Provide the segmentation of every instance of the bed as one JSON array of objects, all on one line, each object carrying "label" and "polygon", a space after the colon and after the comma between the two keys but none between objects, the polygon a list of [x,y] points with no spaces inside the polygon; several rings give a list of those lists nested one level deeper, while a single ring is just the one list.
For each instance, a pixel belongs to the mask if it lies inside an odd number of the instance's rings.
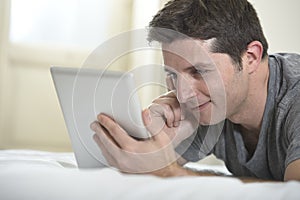
[{"label": "bed", "polygon": [[[163,178],[154,177],[149,175],[135,175],[123,174],[110,168],[81,170],[78,169],[76,163],[73,153],[61,153],[27,150],[0,150],[0,200],[30,200],[41,199],[45,200],[62,199],[60,200],[95,199],[114,199],[118,200],[123,199],[152,199],[228,199],[232,200],[237,199],[270,199],[274,200],[279,199],[300,199],[300,183],[295,181],[283,183],[243,183],[236,178],[226,177],[189,177]],[[217,166],[213,167],[208,165],[191,164],[187,167],[202,169],[209,169],[226,173],[224,166]]]}]

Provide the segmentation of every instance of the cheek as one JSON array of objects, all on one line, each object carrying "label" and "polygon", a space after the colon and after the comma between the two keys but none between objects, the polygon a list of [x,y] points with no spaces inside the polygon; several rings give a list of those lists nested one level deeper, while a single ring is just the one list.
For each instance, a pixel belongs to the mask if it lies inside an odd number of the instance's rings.
[{"label": "cheek", "polygon": [[215,74],[215,75],[208,77],[205,80],[208,87],[207,86],[207,90],[212,101],[213,102],[217,104],[221,104],[221,106],[225,105],[224,103],[226,99],[226,88],[227,86],[225,85],[226,83],[227,82],[223,81],[223,77],[219,76],[219,74]]},{"label": "cheek", "polygon": [[207,81],[203,79],[195,79],[191,84],[191,86],[194,88],[195,94],[196,92],[198,97],[199,95],[209,97],[210,95],[210,90],[209,85],[211,84]]},{"label": "cheek", "polygon": [[248,84],[247,80],[237,76],[226,86],[226,92],[227,106],[228,112],[234,112],[238,111],[235,109],[239,109],[247,97],[248,91]]},{"label": "cheek", "polygon": [[213,105],[212,112],[213,118],[217,118],[219,120],[226,118],[227,114],[230,109],[228,106],[236,99],[232,98],[232,94],[235,92],[235,88],[233,86],[233,77],[229,74],[225,72],[224,71],[221,77],[221,73],[217,73],[206,82],[210,81],[209,82],[209,87],[210,97],[212,101]]}]

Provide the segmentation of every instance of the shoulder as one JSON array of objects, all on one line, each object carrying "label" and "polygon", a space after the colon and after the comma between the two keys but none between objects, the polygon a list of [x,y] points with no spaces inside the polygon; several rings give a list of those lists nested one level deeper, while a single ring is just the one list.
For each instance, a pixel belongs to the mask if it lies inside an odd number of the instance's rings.
[{"label": "shoulder", "polygon": [[295,78],[299,80],[300,72],[300,54],[292,53],[279,53],[275,54],[269,55],[269,64],[270,70],[274,70],[274,69],[281,73],[282,76],[283,74],[283,77],[289,79],[293,79]]},{"label": "shoulder", "polygon": [[[286,116],[284,130],[286,139],[288,146],[286,154],[285,167],[290,166],[290,164],[296,160],[298,160],[297,163],[298,169],[299,171],[300,161],[300,100],[296,100],[289,108]],[[299,97],[296,99],[300,99]]]},{"label": "shoulder", "polygon": [[300,94],[297,94],[290,102],[289,106],[286,107],[286,113],[285,126],[286,132],[292,134],[292,135],[296,134],[300,136]]},{"label": "shoulder", "polygon": [[292,53],[277,53],[269,56],[269,63],[270,71],[272,71],[274,77],[273,80],[272,85],[269,85],[270,88],[276,88],[275,96],[275,108],[276,112],[275,117],[278,124],[281,124],[281,131],[285,131],[287,138],[291,138],[295,130],[299,131],[300,123],[300,55]]},{"label": "shoulder", "polygon": [[279,64],[282,66],[296,66],[294,65],[300,66],[300,54],[294,53],[277,53],[269,55],[269,59],[275,59],[278,63]]},{"label": "shoulder", "polygon": [[299,99],[300,91],[300,54],[290,53],[276,53],[278,54],[273,54],[269,56],[269,66],[270,70],[274,75],[274,85],[269,87],[275,87],[277,92],[276,97],[276,102],[279,106],[284,108],[291,107],[291,103],[292,104],[296,102],[300,102],[295,98]]}]

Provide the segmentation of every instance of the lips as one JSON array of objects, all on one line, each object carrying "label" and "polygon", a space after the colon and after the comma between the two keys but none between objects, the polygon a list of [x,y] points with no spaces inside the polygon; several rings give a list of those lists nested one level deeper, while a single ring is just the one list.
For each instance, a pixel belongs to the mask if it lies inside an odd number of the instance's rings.
[{"label": "lips", "polygon": [[203,110],[208,106],[210,106],[208,105],[212,102],[210,101],[206,101],[208,102],[205,102],[201,104],[200,104],[194,108],[192,109],[194,110],[198,110],[202,111]]}]

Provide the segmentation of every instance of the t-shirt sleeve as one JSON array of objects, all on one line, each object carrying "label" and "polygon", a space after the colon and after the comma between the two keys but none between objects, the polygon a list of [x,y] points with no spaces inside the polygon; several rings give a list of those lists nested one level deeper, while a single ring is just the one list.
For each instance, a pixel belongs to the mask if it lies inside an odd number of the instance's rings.
[{"label": "t-shirt sleeve", "polygon": [[201,140],[200,139],[198,134],[199,130],[198,128],[191,136],[184,140],[176,147],[175,151],[182,157],[187,161],[191,162],[195,162],[200,160],[198,153],[200,149]]},{"label": "t-shirt sleeve", "polygon": [[200,160],[204,158],[212,153],[213,149],[218,141],[219,137],[220,136],[222,131],[223,123],[219,123],[221,124],[210,126],[199,126],[197,130],[191,136],[180,143],[175,149],[178,154],[186,160],[191,162],[195,162]]},{"label": "t-shirt sleeve", "polygon": [[286,130],[288,138],[288,146],[285,163],[285,168],[292,162],[296,160],[300,159],[300,102],[299,100],[294,103],[289,112],[289,114],[286,120]]}]

